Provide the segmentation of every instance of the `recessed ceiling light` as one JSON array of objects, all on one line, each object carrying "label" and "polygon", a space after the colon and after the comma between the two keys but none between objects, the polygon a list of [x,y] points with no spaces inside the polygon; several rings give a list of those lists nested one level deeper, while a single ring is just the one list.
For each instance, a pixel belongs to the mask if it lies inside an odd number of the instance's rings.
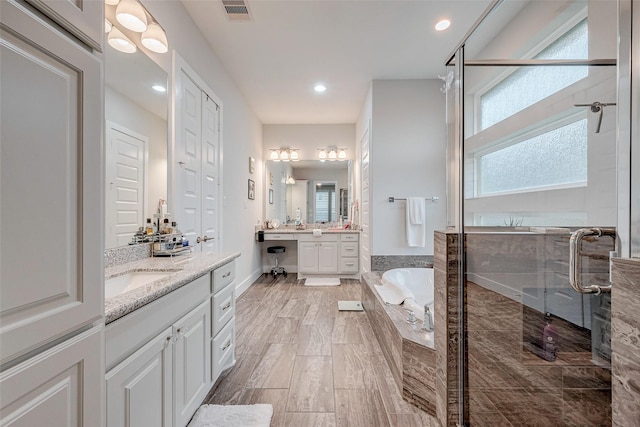
[{"label": "recessed ceiling light", "polygon": [[450,27],[451,23],[450,20],[446,19],[441,19],[443,20],[438,21],[435,26],[435,30],[439,31],[443,31]]},{"label": "recessed ceiling light", "polygon": [[153,84],[152,89],[158,92],[166,92],[166,88],[164,86],[158,85],[154,85]]},{"label": "recessed ceiling light", "polygon": [[317,84],[314,86],[314,90],[319,93],[325,92],[327,88],[326,87],[324,84]]}]

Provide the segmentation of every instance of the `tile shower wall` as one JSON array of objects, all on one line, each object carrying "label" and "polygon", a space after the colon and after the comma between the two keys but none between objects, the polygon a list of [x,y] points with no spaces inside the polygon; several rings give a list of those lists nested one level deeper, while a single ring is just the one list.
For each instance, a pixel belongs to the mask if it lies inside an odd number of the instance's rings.
[{"label": "tile shower wall", "polygon": [[613,264],[612,317],[612,344],[613,354],[612,363],[613,385],[613,425],[622,427],[640,425],[640,363],[640,319],[638,315],[640,308],[639,298],[640,294],[640,258],[632,259],[615,259]]},{"label": "tile shower wall", "polygon": [[[466,362],[467,368],[465,409],[470,425],[560,425],[605,426],[611,424],[611,377],[607,357],[607,337],[599,333],[597,339],[593,339],[590,327],[593,319],[601,315],[603,307],[607,307],[606,297],[576,299],[567,282],[568,235],[483,233],[466,235],[467,265],[467,279],[465,289]],[[438,418],[442,425],[456,426],[458,410],[457,372],[457,234],[436,233],[435,279],[436,283],[436,324],[436,348],[447,348],[446,354],[438,352],[436,385]],[[544,311],[557,312],[550,317],[558,335],[558,354],[554,361],[543,359],[542,338],[545,321]],[[603,253],[608,253],[610,242],[594,241],[583,245],[583,264],[602,271]],[[563,297],[569,311],[554,306],[555,299]],[[597,273],[589,276],[586,281],[605,280]],[[592,342],[598,342],[592,353]]]}]

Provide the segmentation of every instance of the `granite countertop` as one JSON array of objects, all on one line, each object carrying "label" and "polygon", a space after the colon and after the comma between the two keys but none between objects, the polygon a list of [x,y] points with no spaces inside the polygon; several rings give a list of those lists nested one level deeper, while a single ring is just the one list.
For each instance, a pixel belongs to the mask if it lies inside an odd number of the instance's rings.
[{"label": "granite countertop", "polygon": [[109,323],[114,321],[204,275],[211,271],[232,261],[241,255],[238,251],[234,253],[224,253],[215,255],[201,254],[184,255],[170,258],[164,257],[151,257],[111,267],[105,268],[105,280],[130,272],[169,272],[168,276],[122,294],[109,298],[105,298],[105,323]]}]

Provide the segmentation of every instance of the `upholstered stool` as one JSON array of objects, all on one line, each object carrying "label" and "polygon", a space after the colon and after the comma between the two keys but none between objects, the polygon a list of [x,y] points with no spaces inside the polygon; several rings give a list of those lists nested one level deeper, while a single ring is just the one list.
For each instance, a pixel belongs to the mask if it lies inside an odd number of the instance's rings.
[{"label": "upholstered stool", "polygon": [[286,269],[278,266],[278,259],[277,254],[285,253],[287,249],[283,246],[271,246],[267,248],[267,252],[275,255],[275,265],[271,269],[271,274],[275,279],[279,273],[286,277],[287,273]]}]

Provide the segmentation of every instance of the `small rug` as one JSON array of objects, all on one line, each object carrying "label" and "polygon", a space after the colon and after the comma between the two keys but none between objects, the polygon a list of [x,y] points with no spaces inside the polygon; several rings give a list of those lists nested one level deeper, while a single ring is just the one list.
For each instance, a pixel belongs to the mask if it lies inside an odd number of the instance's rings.
[{"label": "small rug", "polygon": [[273,408],[271,404],[239,405],[209,405],[205,404],[198,409],[188,426],[189,427],[269,427],[273,413]]},{"label": "small rug", "polygon": [[304,285],[307,286],[335,286],[340,285],[340,279],[338,278],[306,278],[305,281]]}]

